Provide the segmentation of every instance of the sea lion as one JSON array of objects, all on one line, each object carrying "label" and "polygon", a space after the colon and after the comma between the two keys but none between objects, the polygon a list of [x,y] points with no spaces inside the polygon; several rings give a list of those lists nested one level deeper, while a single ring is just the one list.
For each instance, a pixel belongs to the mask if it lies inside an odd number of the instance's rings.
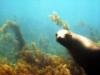
[{"label": "sea lion", "polygon": [[88,75],[100,75],[100,45],[99,47],[95,45],[95,43],[91,40],[86,37],[83,36],[75,33],[68,30],[62,29],[63,30],[59,30],[56,34],[56,40],[62,45],[67,48],[72,56],[78,65],[79,64],[82,68],[83,66],[83,68],[87,74]]}]

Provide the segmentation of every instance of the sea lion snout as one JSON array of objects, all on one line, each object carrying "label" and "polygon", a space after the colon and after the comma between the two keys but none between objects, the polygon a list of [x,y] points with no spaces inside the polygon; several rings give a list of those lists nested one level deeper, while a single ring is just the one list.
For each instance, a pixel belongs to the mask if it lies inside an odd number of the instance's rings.
[{"label": "sea lion snout", "polygon": [[59,30],[56,34],[56,38],[58,39],[59,38],[65,38],[65,35],[67,35],[69,31],[68,31],[64,29],[63,30]]},{"label": "sea lion snout", "polygon": [[56,34],[56,40],[60,42],[60,41],[64,41],[68,39],[69,39],[70,35],[70,32],[68,30],[62,29],[63,30],[59,30]]},{"label": "sea lion snout", "polygon": [[60,35],[56,33],[56,40],[62,39],[62,37],[60,36],[58,36]]}]

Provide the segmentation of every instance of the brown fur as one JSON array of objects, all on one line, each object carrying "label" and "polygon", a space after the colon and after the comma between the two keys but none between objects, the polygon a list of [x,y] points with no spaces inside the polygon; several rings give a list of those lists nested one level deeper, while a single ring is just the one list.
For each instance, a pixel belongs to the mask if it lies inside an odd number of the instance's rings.
[{"label": "brown fur", "polygon": [[[87,74],[88,75],[100,75],[100,47],[96,46],[93,41],[92,41],[89,39],[85,37],[72,32],[70,32],[66,30],[61,30],[57,32],[56,37],[57,41],[61,44],[68,49],[71,54],[76,62],[81,66],[83,67]],[[60,33],[62,35],[63,33],[63,36],[60,36]]]}]

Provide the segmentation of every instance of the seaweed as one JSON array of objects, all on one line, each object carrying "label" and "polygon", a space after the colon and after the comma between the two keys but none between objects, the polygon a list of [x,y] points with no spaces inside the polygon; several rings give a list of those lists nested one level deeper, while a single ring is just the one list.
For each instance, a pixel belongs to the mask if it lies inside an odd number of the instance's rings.
[{"label": "seaweed", "polygon": [[16,64],[13,64],[13,65],[9,63],[2,63],[1,67],[0,68],[0,75],[82,75],[86,74],[79,68],[81,67],[79,67],[71,60],[66,60],[62,57],[50,54],[46,54],[42,52],[40,52],[42,51],[38,48],[33,44],[33,50],[34,50],[36,51],[29,50],[25,50],[20,54],[21,56],[22,57],[18,60],[17,60]]},{"label": "seaweed", "polygon": [[[71,61],[70,64],[67,59],[67,61],[62,58],[58,56],[50,55],[45,55],[49,57],[40,57],[44,59],[45,60],[41,60],[37,62],[33,62],[31,61],[32,63],[27,62],[27,59],[22,60],[24,59],[19,59],[15,65],[7,64],[2,64],[0,67],[0,75],[85,75],[82,73],[85,73],[79,70],[81,68],[79,68],[74,64],[73,66]],[[41,68],[40,64],[43,64]],[[32,59],[34,60],[38,59],[37,58],[34,58],[36,59]],[[44,56],[43,54],[42,56]],[[38,60],[39,59],[40,59],[39,57]]]},{"label": "seaweed", "polygon": [[14,75],[14,70],[11,65],[3,64],[4,65],[0,65],[0,75]]},{"label": "seaweed", "polygon": [[58,13],[57,12],[53,12],[50,16],[51,20],[55,22],[58,26],[61,26],[65,29],[70,30],[68,23],[61,19]]},{"label": "seaweed", "polygon": [[[20,44],[17,45],[19,47],[14,47],[10,50],[14,50],[15,51],[10,51],[10,53],[13,53],[9,56],[14,57],[11,59],[16,60],[14,64],[13,62],[8,59],[9,55],[9,54],[6,55],[8,56],[4,56],[3,53],[1,57],[1,54],[2,50],[3,52],[3,48],[0,48],[0,54],[1,58],[0,59],[0,75],[83,75],[85,74],[84,70],[79,67],[72,59],[66,59],[63,57],[55,55],[48,53],[43,52],[42,49],[37,47],[36,42],[33,41],[30,48],[30,46],[28,46],[28,43],[26,43],[21,33],[21,31],[19,27],[15,22],[13,24],[12,21],[10,21],[6,23],[5,24],[3,27],[1,27],[3,31],[2,32],[2,33],[6,38],[1,37],[1,34],[0,36],[1,40],[7,40],[5,41],[4,42],[8,41],[8,44],[10,44],[12,39],[12,41],[17,38],[17,40]],[[13,31],[14,33],[14,35],[10,34],[9,29]],[[1,46],[5,46],[5,43],[4,45],[3,42],[0,42],[0,46],[2,43],[3,45]],[[17,53],[18,52],[17,56],[13,56]],[[12,43],[11,45],[14,46],[15,44]],[[8,39],[8,34],[10,35]],[[46,40],[44,39],[43,39],[44,41]],[[47,42],[42,42],[45,43]],[[53,48],[48,48],[51,49]]]},{"label": "seaweed", "polygon": [[9,29],[13,31],[11,32],[14,32],[15,38],[18,42],[18,43],[19,47],[18,45],[20,51],[24,46],[25,44],[25,41],[22,35],[22,33],[19,27],[16,23],[17,22],[12,21],[8,21],[3,25],[2,30],[3,28],[3,32],[7,32]]}]

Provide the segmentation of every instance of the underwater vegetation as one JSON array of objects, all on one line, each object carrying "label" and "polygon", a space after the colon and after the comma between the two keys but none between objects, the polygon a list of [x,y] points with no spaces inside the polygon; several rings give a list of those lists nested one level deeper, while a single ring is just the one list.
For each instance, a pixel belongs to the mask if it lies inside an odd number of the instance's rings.
[{"label": "underwater vegetation", "polygon": [[[42,50],[41,49],[37,47],[36,42],[33,41],[31,45],[31,48],[26,41],[23,36],[20,28],[16,23],[17,22],[11,21],[7,21],[0,29],[0,75],[85,75],[85,74],[84,70],[75,63],[72,59],[73,58],[66,59],[60,56],[55,55],[48,53],[42,52]],[[45,40],[44,38],[43,40]]]},{"label": "underwater vegetation", "polygon": [[53,12],[50,16],[51,20],[55,22],[58,26],[61,26],[65,29],[69,30],[69,26],[68,23],[61,19],[61,18],[57,12]]},{"label": "underwater vegetation", "polygon": [[[1,59],[3,56],[7,57],[11,60],[13,60],[17,55],[19,51],[23,49],[25,45],[25,41],[22,35],[21,31],[19,27],[16,23],[17,22],[11,21],[6,21],[6,23],[1,26],[3,27],[0,27],[0,30],[2,30],[0,33],[0,55]],[[15,58],[14,62],[16,60]]]},{"label": "underwater vegetation", "polygon": [[82,75],[84,72],[82,70],[78,70],[81,69],[73,63],[71,60],[67,61],[61,57],[54,55],[46,54],[42,53],[39,49],[36,49],[34,54],[33,56],[33,52],[30,50],[26,50],[21,53],[21,58],[18,60],[17,60],[16,64],[6,63],[0,63],[0,75]]}]

